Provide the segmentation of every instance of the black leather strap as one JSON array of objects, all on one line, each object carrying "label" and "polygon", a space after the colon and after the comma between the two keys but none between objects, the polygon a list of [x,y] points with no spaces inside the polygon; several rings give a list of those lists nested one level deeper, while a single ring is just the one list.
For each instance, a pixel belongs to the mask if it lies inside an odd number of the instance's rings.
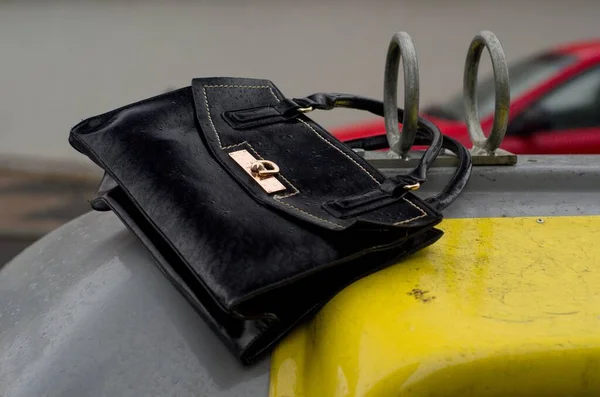
[{"label": "black leather strap", "polygon": [[[442,210],[452,203],[463,189],[469,178],[472,166],[470,153],[464,146],[452,138],[442,135],[438,127],[426,119],[419,117],[417,135],[415,145],[428,147],[418,164],[410,173],[390,178],[380,186],[378,190],[326,204],[329,210],[341,217],[347,217],[369,205],[391,199],[402,194],[412,185],[426,183],[426,171],[433,163],[443,147],[457,155],[459,163],[453,177],[443,191],[427,200],[436,210]],[[285,122],[313,110],[330,110],[338,107],[362,110],[384,117],[384,108],[382,102],[370,98],[340,93],[316,93],[307,97],[282,100],[275,106],[227,112],[224,117],[233,128],[250,128],[275,123]],[[381,136],[356,140],[346,143],[353,148],[360,147],[369,150],[383,149],[388,147],[387,136]],[[402,118],[404,111],[398,108],[398,118]]]},{"label": "black leather strap", "polygon": [[[386,183],[382,184],[384,188],[388,187],[393,190],[399,188],[402,183],[416,181],[423,184],[426,179],[426,172],[436,159],[443,147],[457,156],[459,163],[452,178],[440,193],[425,200],[437,210],[440,211],[449,206],[457,197],[464,188],[469,179],[472,167],[471,154],[461,143],[450,137],[442,135],[438,127],[426,119],[419,117],[417,136],[415,140],[415,146],[429,146],[417,166],[407,175],[400,175],[390,179],[397,183],[385,187]],[[301,105],[308,105],[314,108],[327,110],[340,107],[364,110],[379,116],[384,117],[383,102],[371,99],[347,94],[330,94],[318,93],[307,97],[305,101],[301,101]],[[380,149],[389,148],[386,135],[382,136],[384,144],[373,149]],[[403,118],[403,110],[398,108],[398,119]],[[373,138],[365,138],[365,142]],[[359,143],[354,140],[354,144]]]},{"label": "black leather strap", "polygon": [[[442,147],[450,151],[456,155],[459,162],[456,170],[452,178],[441,192],[434,196],[425,200],[432,206],[437,210],[440,211],[447,207],[453,202],[463,189],[468,181],[472,166],[470,153],[463,145],[451,137],[444,135],[443,140]],[[348,146],[354,149],[360,148],[366,150],[379,150],[388,148],[387,136],[383,135],[353,140],[347,142]],[[419,129],[415,141],[415,145],[420,146],[428,145],[429,138],[422,135]]]}]

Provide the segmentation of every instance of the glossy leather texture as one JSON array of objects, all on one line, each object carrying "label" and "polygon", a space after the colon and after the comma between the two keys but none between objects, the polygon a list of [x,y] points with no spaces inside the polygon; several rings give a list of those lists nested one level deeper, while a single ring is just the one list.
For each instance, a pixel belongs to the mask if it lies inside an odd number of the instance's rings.
[{"label": "glossy leather texture", "polygon": [[[318,309],[340,290],[358,278],[395,263],[402,258],[436,241],[442,233],[433,227],[441,221],[442,215],[435,205],[419,198],[405,188],[406,179],[385,177],[348,147],[337,140],[305,115],[249,128],[234,128],[224,115],[228,112],[273,106],[286,99],[270,81],[238,78],[193,79],[191,86],[139,102],[83,121],[72,129],[69,139],[71,145],[105,170],[106,176],[91,204],[95,210],[113,210],[146,247],[169,279],[201,314],[242,362],[250,363],[288,332],[297,323]],[[280,172],[275,178],[285,187],[284,191],[268,193],[228,155],[243,148],[258,159],[270,160],[278,165]],[[421,135],[434,147],[429,151],[438,154],[442,144],[436,126]],[[332,202],[348,212],[330,209]]]}]

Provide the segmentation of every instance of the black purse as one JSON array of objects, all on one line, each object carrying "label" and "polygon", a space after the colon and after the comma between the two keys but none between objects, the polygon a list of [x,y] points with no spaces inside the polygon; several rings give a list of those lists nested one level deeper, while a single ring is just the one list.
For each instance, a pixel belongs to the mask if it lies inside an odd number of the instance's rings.
[{"label": "black purse", "polygon": [[[438,240],[443,233],[434,227],[442,220],[441,211],[456,199],[469,177],[472,162],[468,151],[454,139],[443,137],[435,125],[414,115],[415,144],[428,147],[416,168],[408,174],[388,178],[305,115],[306,111],[339,107],[362,109],[378,115],[400,117],[410,126],[409,116],[395,107],[395,78],[386,79],[386,93],[394,92],[393,107],[371,99],[345,94],[317,94],[302,98],[287,98],[268,80],[237,78],[194,78],[190,86],[138,102],[83,121],[71,130],[69,143],[103,169],[106,174],[91,204],[96,211],[112,210],[152,254],[162,271],[207,321],[242,362],[250,363],[290,331],[293,326],[317,310],[340,290],[357,279],[392,264]],[[442,193],[424,201],[412,192],[426,181],[426,171],[444,147],[458,156],[456,173]],[[387,73],[398,74],[399,40],[393,40],[388,61],[392,66]]]}]

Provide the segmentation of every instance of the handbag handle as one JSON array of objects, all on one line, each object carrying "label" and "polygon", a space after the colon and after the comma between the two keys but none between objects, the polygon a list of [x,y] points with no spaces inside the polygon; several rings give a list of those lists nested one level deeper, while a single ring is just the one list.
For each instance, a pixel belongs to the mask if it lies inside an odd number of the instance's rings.
[{"label": "handbag handle", "polygon": [[[419,85],[417,57],[413,41],[406,32],[398,32],[391,39],[386,58],[384,82],[384,102],[348,94],[334,93],[317,93],[304,98],[282,99],[277,105],[259,109],[248,109],[225,113],[225,119],[235,128],[247,128],[291,119],[316,109],[327,110],[339,107],[363,110],[384,117],[386,130],[387,146],[391,150],[387,153],[392,157],[406,158],[406,154],[416,141],[420,145],[429,145],[416,167],[408,175],[398,175],[388,179],[378,188],[386,194],[396,195],[399,190],[417,190],[426,180],[426,173],[441,151],[442,147],[454,153],[458,159],[458,165],[452,178],[442,192],[426,200],[431,205],[438,210],[442,210],[452,203],[464,188],[470,176],[472,166],[471,155],[463,145],[451,138],[442,135],[438,127],[429,121],[418,116]],[[401,59],[403,63],[405,92],[405,110],[397,108],[397,85],[399,66]],[[351,142],[355,145],[374,145],[370,138]],[[403,125],[402,134],[398,128],[398,120],[401,116]],[[378,141],[378,148],[385,148]],[[360,196],[355,199],[360,202]],[[477,54],[481,54],[482,47]]]},{"label": "handbag handle", "polygon": [[[465,186],[469,179],[472,167],[471,155],[464,145],[452,138],[442,134],[437,126],[428,120],[418,116],[416,134],[414,140],[414,144],[428,147],[415,168],[408,175],[398,175],[389,179],[393,184],[392,189],[409,186],[418,186],[426,181],[426,173],[439,154],[442,148],[446,149],[455,154],[458,160],[458,164],[452,177],[443,190],[435,196],[426,199],[427,203],[437,210],[441,211],[450,205],[458,196]],[[383,102],[369,98],[339,93],[317,93],[304,98],[292,100],[302,108],[307,108],[327,110],[338,108],[347,108],[366,111],[378,116],[384,117],[385,111]],[[354,140],[348,145],[352,148],[362,148],[368,150],[376,150],[388,148],[389,143],[385,135]],[[396,118],[404,118],[405,114],[404,110],[397,108]]]},{"label": "handbag handle", "polygon": [[[442,210],[452,203],[464,188],[469,178],[472,166],[470,153],[462,144],[447,136],[443,136],[438,127],[427,119],[417,116],[417,128],[414,143],[428,146],[415,168],[405,175],[397,175],[388,179],[377,188],[385,195],[396,195],[401,191],[418,189],[422,183],[426,182],[426,173],[443,148],[452,152],[458,157],[458,165],[453,176],[445,188],[437,195],[426,200],[435,209]],[[385,116],[385,104],[380,101],[350,94],[336,93],[316,93],[303,98],[286,98],[281,100],[275,105],[258,108],[245,109],[225,112],[223,117],[235,129],[254,128],[258,126],[284,122],[299,117],[303,114],[315,110],[330,110],[336,108],[345,108],[361,110],[383,117]],[[382,149],[390,146],[386,136],[354,140],[348,145],[352,148],[361,147],[375,149]],[[396,108],[396,118],[404,118],[406,113],[403,109]],[[356,201],[362,200],[357,196]]]},{"label": "handbag handle", "polygon": [[[383,102],[369,98],[350,94],[336,93],[316,93],[303,98],[283,98],[277,104],[263,107],[228,111],[223,114],[224,118],[233,128],[240,129],[254,128],[258,126],[284,122],[298,117],[314,110],[330,110],[336,108],[349,108],[367,111],[380,117],[385,115]],[[416,167],[407,175],[397,177],[405,179],[405,185],[418,186],[426,181],[426,172],[441,151],[442,147],[442,135],[438,127],[428,120],[417,116],[417,130],[429,138],[429,146]],[[396,118],[405,116],[406,112],[397,108]],[[411,147],[414,142],[410,141]]]},{"label": "handbag handle", "polygon": [[[308,97],[300,103],[301,109],[309,111],[313,109],[331,109],[337,107],[344,107],[365,110],[384,118],[388,146],[391,150],[387,153],[392,157],[406,158],[407,153],[415,143],[429,146],[415,168],[407,175],[399,175],[389,179],[385,188],[393,190],[401,186],[405,188],[417,188],[426,181],[426,172],[438,156],[442,147],[454,153],[458,159],[458,165],[452,178],[440,193],[425,200],[437,210],[442,210],[451,204],[464,188],[470,176],[472,166],[471,155],[465,147],[454,139],[442,135],[438,127],[429,121],[418,116],[419,108],[419,83],[417,55],[412,38],[405,32],[396,32],[389,43],[385,66],[383,103],[370,99],[344,94],[315,94]],[[404,110],[397,108],[397,85],[400,60],[403,64],[404,80]],[[398,127],[398,119],[402,117],[402,133]],[[490,40],[486,34],[485,39]]]},{"label": "handbag handle", "polygon": [[[452,152],[458,157],[458,165],[453,176],[445,188],[439,194],[426,200],[435,209],[442,210],[452,203],[464,188],[469,178],[472,165],[470,153],[463,145],[451,138],[443,135],[437,126],[428,120],[418,116],[416,134],[410,143],[428,146],[415,168],[405,175],[397,175],[388,179],[377,188],[384,196],[396,195],[405,190],[416,190],[427,180],[426,173],[443,148]],[[381,117],[385,117],[385,106],[384,102],[365,97],[341,93],[316,93],[303,98],[287,98],[280,100],[277,104],[264,107],[224,112],[225,120],[235,129],[254,128],[258,126],[284,122],[299,117],[303,114],[316,110],[330,110],[336,108],[346,108],[366,111]],[[382,149],[390,146],[386,136],[354,140],[348,145],[352,148],[361,147],[375,149]],[[405,118],[406,112],[396,107],[396,119]],[[361,197],[355,197],[357,202],[362,201]]]}]

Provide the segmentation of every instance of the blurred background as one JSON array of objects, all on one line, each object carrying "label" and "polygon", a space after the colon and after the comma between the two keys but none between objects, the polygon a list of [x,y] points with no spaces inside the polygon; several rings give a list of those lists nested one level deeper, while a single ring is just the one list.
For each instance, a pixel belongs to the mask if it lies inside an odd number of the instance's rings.
[{"label": "blurred background", "polygon": [[[87,203],[100,177],[98,169],[69,146],[67,140],[70,128],[83,119],[162,92],[188,85],[194,76],[231,76],[265,78],[272,80],[283,92],[291,96],[303,96],[319,91],[347,92],[381,98],[385,55],[391,34],[400,30],[407,31],[414,40],[419,60],[422,107],[444,101],[461,91],[464,61],[469,42],[479,30],[491,30],[499,37],[510,63],[560,44],[599,38],[600,2],[591,0],[299,0],[94,1],[90,0],[0,0],[0,260],[0,266],[32,241],[89,208]],[[369,115],[345,110],[314,114],[314,118],[329,128],[370,120]],[[485,53],[479,76],[487,75],[492,68]]]}]

